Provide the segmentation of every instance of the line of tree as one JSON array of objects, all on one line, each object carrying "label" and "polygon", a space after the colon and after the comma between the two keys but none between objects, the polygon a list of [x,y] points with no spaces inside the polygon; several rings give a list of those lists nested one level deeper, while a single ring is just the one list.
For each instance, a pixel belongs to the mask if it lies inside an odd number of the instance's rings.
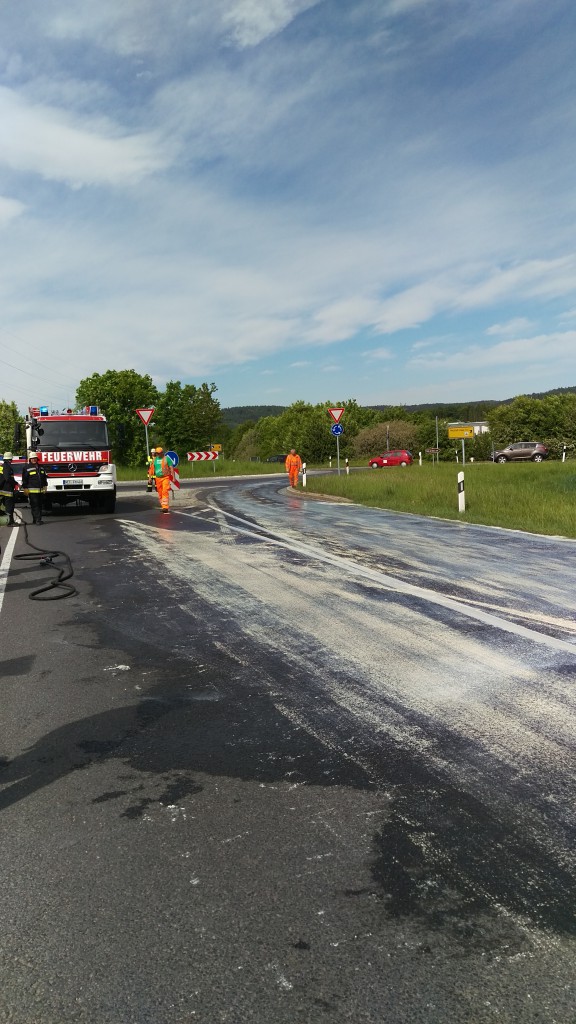
[{"label": "line of tree", "polygon": [[77,406],[98,405],[107,418],[116,463],[127,466],[138,466],[145,462],[145,431],[142,423],[136,414],[136,409],[154,407],[156,411],[148,428],[149,445],[162,445],[183,455],[190,450],[205,450],[210,444],[218,441],[221,422],[221,409],[215,394],[217,388],[215,384],[204,383],[199,386],[173,381],[168,382],[163,390],[158,389],[149,375],[143,375],[132,370],[111,370],[85,378],[80,382],[76,395]]},{"label": "line of tree", "polygon": [[24,439],[24,420],[21,416],[15,401],[9,402],[4,400],[0,400],[0,456],[6,451],[12,450],[15,446],[15,429],[18,424],[20,425],[20,437]]},{"label": "line of tree", "polygon": [[[323,462],[336,455],[336,441],[330,431],[329,407],[345,406],[345,413],[341,421],[344,431],[340,438],[340,451],[342,458],[364,459],[390,448],[407,448],[414,453],[438,446],[440,460],[452,461],[462,448],[460,442],[448,438],[448,425],[459,417],[438,417],[438,439],[436,414],[426,409],[412,411],[404,406],[384,406],[377,409],[359,406],[354,399],[340,402],[327,402],[314,405],[298,401],[277,416],[265,416],[254,422],[247,421],[235,428],[228,439],[227,454],[238,459],[266,459],[295,447],[306,461],[313,463]],[[539,440],[549,446],[552,456],[560,456],[565,444],[569,453],[576,451],[576,394],[573,390],[558,394],[551,394],[539,399],[522,396],[490,408],[484,416],[490,431],[478,434],[466,444],[467,455],[478,460],[489,459],[492,449],[520,440]],[[469,417],[461,417],[463,422],[469,421]]]},{"label": "line of tree", "polygon": [[[145,458],[145,431],[135,409],[155,406],[155,414],[148,430],[150,446],[160,444],[184,455],[187,450],[204,450],[214,443],[221,443],[225,457],[238,460],[265,459],[286,453],[294,446],[308,463],[323,463],[336,454],[336,440],[330,431],[329,407],[344,406],[340,452],[342,457],[362,460],[389,448],[406,448],[415,453],[436,447],[436,425],[438,415],[438,442],[440,460],[453,460],[461,444],[448,438],[448,422],[467,418],[453,415],[459,408],[471,410],[472,403],[442,406],[451,413],[439,418],[436,405],[414,409],[404,406],[362,407],[354,399],[314,404],[298,401],[287,407],[238,407],[258,413],[265,409],[268,415],[242,420],[232,429],[217,401],[215,383],[197,386],[170,380],[161,391],[149,375],[130,369],[91,375],[80,382],[76,395],[77,407],[98,404],[107,417],[115,458],[120,465],[143,465]],[[489,458],[491,450],[519,440],[539,440],[548,446],[553,456],[560,456],[566,444],[569,456],[576,455],[576,389],[557,389],[540,397],[520,396],[487,409],[485,418],[490,430],[466,442],[467,456],[480,460]],[[0,451],[14,448],[14,427],[23,422],[15,402],[0,401]],[[270,409],[280,409],[279,414],[271,414]]]}]

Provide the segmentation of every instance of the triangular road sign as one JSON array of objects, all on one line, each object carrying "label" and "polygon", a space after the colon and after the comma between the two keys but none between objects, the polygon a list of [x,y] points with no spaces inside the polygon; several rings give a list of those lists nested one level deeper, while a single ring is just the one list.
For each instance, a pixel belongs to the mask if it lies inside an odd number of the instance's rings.
[{"label": "triangular road sign", "polygon": [[340,408],[329,408],[328,410],[329,414],[332,418],[335,423],[338,424],[344,412],[344,407]]},{"label": "triangular road sign", "polygon": [[153,416],[155,411],[154,407],[150,408],[138,409],[135,411],[145,426],[149,424]]}]

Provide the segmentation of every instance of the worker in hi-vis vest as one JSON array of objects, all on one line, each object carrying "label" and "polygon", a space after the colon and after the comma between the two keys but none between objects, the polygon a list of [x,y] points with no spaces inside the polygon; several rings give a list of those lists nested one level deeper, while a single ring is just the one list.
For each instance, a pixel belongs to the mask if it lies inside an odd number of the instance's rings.
[{"label": "worker in hi-vis vest", "polygon": [[161,509],[163,513],[169,513],[169,496],[171,480],[171,474],[174,464],[170,456],[164,454],[164,449],[160,446],[156,448],[156,454],[153,465],[156,488],[159,497]]}]

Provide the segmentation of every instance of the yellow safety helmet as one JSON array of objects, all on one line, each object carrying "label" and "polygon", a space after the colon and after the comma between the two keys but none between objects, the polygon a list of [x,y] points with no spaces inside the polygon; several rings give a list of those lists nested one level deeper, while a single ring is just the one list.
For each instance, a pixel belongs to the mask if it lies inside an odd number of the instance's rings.
[{"label": "yellow safety helmet", "polygon": [[163,452],[163,448],[159,446],[159,447],[156,448],[156,453],[158,454],[162,454]]}]

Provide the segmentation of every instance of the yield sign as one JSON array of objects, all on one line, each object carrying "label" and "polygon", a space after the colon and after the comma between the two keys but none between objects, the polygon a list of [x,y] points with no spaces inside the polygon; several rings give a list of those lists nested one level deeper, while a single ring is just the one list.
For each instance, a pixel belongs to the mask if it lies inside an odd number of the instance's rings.
[{"label": "yield sign", "polygon": [[145,426],[149,424],[153,416],[155,411],[155,407],[149,408],[137,409],[136,412],[139,417]]},{"label": "yield sign", "polygon": [[329,414],[332,418],[335,424],[338,424],[344,412],[344,408],[329,408],[328,411]]}]

